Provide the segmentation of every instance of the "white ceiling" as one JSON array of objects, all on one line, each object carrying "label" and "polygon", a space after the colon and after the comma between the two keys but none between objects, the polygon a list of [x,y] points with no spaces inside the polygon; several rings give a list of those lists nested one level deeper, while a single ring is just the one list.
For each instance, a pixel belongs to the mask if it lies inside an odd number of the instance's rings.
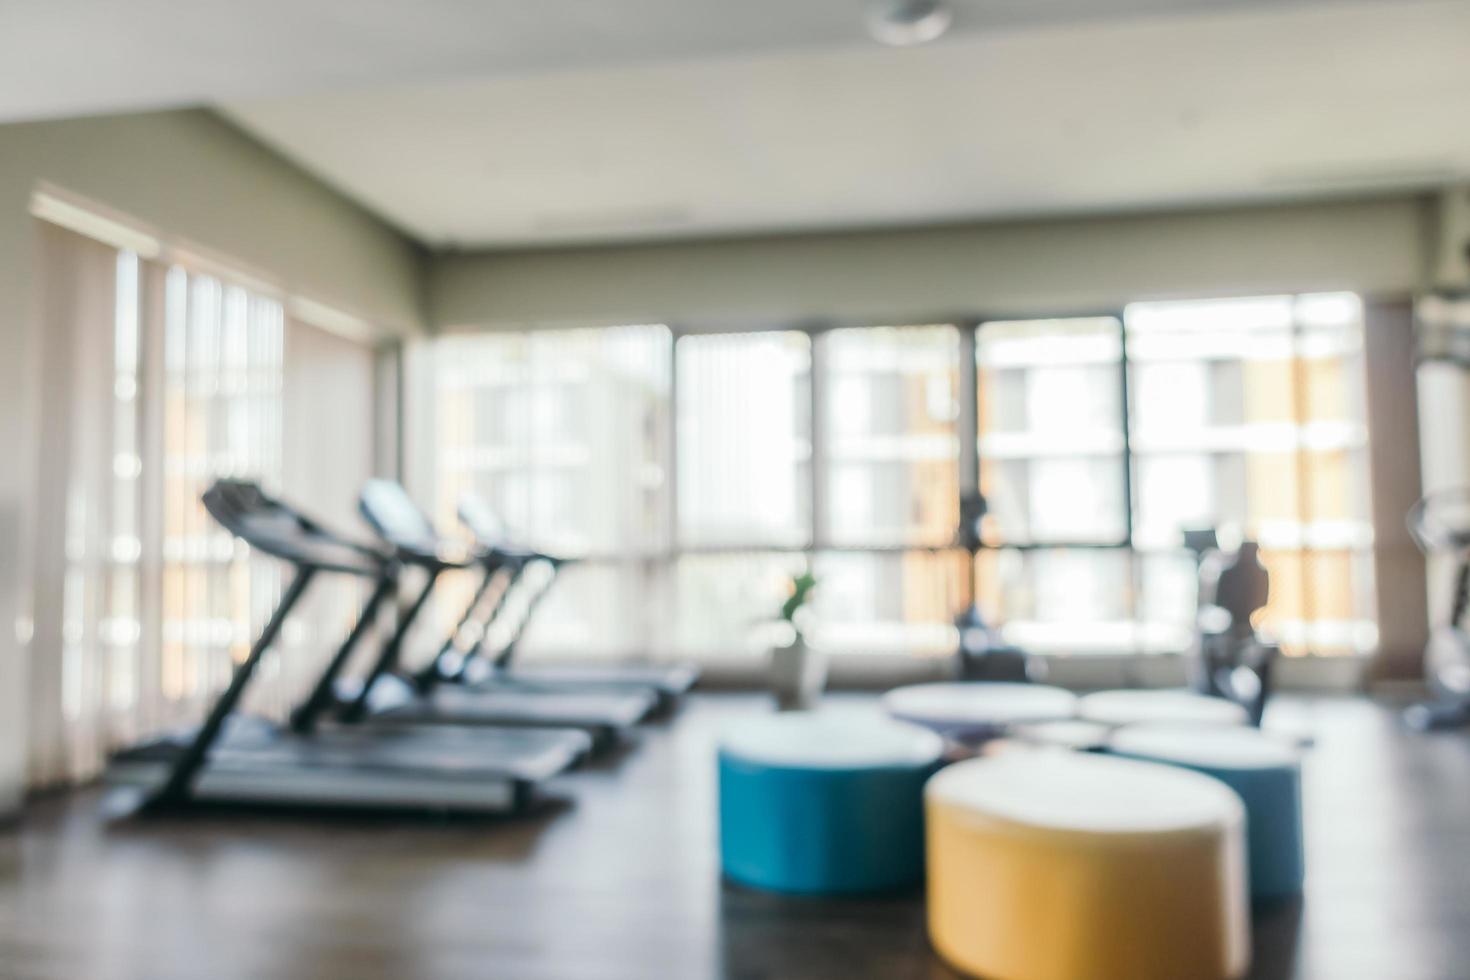
[{"label": "white ceiling", "polygon": [[0,0],[0,118],[218,100],[235,121],[412,234],[436,245],[514,246],[862,226],[1279,198],[1434,184],[1470,174],[1470,1],[1262,4],[1241,0],[962,0],[955,33],[929,48],[890,51],[863,40],[858,16],[864,0],[593,0],[533,3],[505,0],[252,0],[129,0]]},{"label": "white ceiling", "polygon": [[[0,0],[0,122],[410,81],[478,77],[777,48],[857,42],[863,38],[860,14],[868,0],[317,0]],[[972,31],[1169,11],[1249,7],[1303,0],[950,0],[959,11],[957,30]]]}]

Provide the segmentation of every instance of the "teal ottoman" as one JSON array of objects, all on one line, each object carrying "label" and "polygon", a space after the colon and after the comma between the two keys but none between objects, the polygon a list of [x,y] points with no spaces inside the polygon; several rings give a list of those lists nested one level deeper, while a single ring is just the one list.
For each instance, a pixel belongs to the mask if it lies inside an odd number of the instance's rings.
[{"label": "teal ottoman", "polygon": [[718,757],[720,854],[724,873],[731,881],[771,891],[812,894],[852,894],[897,890],[919,882],[924,874],[922,785],[939,766],[944,745],[936,734],[865,712],[793,712],[751,718],[729,728],[720,739]]}]

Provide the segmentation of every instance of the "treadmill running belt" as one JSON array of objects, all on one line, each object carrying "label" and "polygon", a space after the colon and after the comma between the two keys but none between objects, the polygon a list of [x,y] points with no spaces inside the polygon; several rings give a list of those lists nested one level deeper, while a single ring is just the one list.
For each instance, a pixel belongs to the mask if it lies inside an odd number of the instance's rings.
[{"label": "treadmill running belt", "polygon": [[583,727],[619,729],[633,726],[650,713],[656,701],[654,694],[646,690],[614,691],[565,691],[549,686],[498,681],[472,687],[440,686],[425,697],[374,715],[375,719],[385,720],[394,719],[408,723],[421,722]]},{"label": "treadmill running belt", "polygon": [[622,665],[613,667],[536,665],[517,664],[507,669],[510,680],[529,683],[584,684],[592,686],[643,687],[652,688],[663,694],[680,696],[688,692],[698,678],[699,670],[691,665],[660,666],[650,665]]},{"label": "treadmill running belt", "polygon": [[[563,771],[591,748],[587,734],[571,730],[512,728],[508,729],[398,726],[382,729],[335,726],[304,735],[243,721],[228,725],[210,752],[207,768],[276,767],[318,772],[347,768],[380,775],[410,771],[420,779],[506,778],[539,782]],[[171,762],[187,746],[188,737],[164,739],[117,754],[113,759],[119,764]]]}]

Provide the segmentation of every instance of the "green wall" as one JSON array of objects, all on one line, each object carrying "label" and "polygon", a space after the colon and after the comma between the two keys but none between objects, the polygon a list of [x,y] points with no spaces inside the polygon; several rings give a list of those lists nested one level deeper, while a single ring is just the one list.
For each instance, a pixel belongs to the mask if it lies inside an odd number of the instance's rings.
[{"label": "green wall", "polygon": [[849,233],[535,251],[467,253],[437,257],[429,268],[430,319],[438,329],[546,323],[678,321],[698,325],[779,323],[809,317],[912,321],[915,317],[1095,310],[1145,298],[1349,289],[1368,294],[1403,294],[1419,288],[1430,265],[1435,205],[1430,197],[1403,195],[1356,201]]}]

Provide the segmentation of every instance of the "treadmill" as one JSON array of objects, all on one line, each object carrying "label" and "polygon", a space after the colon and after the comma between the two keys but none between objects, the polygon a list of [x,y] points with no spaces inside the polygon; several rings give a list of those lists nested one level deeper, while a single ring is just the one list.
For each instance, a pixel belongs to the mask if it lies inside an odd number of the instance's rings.
[{"label": "treadmill", "polygon": [[[411,626],[445,571],[482,568],[491,579],[525,558],[521,555],[495,549],[468,549],[438,537],[432,523],[399,484],[388,480],[369,480],[360,495],[360,512],[388,546],[396,563],[423,570],[426,581],[401,618],[397,629],[384,646],[363,683],[353,692],[339,687],[340,717],[345,721],[370,721],[377,724],[517,726],[531,728],[571,728],[590,733],[597,748],[614,742],[653,711],[659,700],[650,688],[579,687],[543,684],[493,672],[474,683],[453,683],[433,670],[411,675],[400,668],[402,647]],[[471,606],[483,600],[487,588],[482,586]]]},{"label": "treadmill", "polygon": [[[491,507],[478,495],[468,492],[460,497],[458,515],[481,549],[513,555],[502,599],[518,584],[524,583],[531,569],[539,565],[544,571],[539,584],[522,585],[534,590],[498,651],[488,654],[484,644],[491,634],[488,622],[480,632],[480,642],[457,659],[447,657],[443,669],[472,677],[487,666],[497,674],[540,683],[584,687],[651,689],[658,695],[660,711],[671,709],[697,682],[700,670],[692,664],[653,665],[632,664],[603,667],[579,665],[525,665],[516,661],[517,646],[535,608],[550,590],[559,569],[570,561],[539,552],[518,550],[509,546],[502,524]],[[480,592],[489,591],[497,572],[487,569]]]},{"label": "treadmill", "polygon": [[114,815],[207,805],[424,810],[487,813],[519,812],[530,806],[535,785],[571,767],[590,750],[589,737],[576,731],[402,726],[385,729],[312,725],[306,730],[283,729],[263,719],[240,716],[235,710],[264,653],[274,644],[286,620],[317,574],[343,574],[374,580],[375,589],[362,616],[332,660],[335,665],[345,661],[370,627],[380,603],[395,589],[399,565],[383,552],[345,540],[268,495],[252,482],[220,479],[204,494],[203,503],[214,519],[253,548],[289,563],[295,572],[264,629],[199,728],[167,735],[114,754],[107,775],[113,787],[105,806]]}]

